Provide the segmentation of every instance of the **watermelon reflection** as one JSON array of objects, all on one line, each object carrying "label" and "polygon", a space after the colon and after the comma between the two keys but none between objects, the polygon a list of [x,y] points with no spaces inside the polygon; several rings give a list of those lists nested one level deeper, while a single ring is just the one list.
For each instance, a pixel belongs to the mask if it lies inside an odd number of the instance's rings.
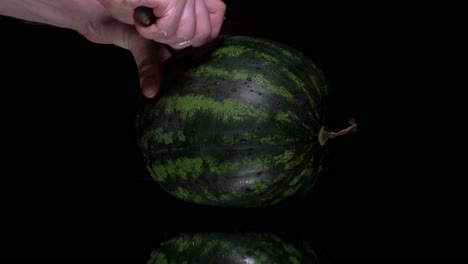
[{"label": "watermelon reflection", "polygon": [[162,243],[151,254],[148,264],[168,264],[172,263],[177,264],[187,263],[196,264],[200,263],[207,264],[213,263],[232,264],[272,264],[276,263],[281,264],[297,264],[301,263],[314,264],[319,263],[316,254],[304,240],[299,243],[290,243],[285,241],[277,235],[264,233],[199,233],[195,234],[182,234]]}]

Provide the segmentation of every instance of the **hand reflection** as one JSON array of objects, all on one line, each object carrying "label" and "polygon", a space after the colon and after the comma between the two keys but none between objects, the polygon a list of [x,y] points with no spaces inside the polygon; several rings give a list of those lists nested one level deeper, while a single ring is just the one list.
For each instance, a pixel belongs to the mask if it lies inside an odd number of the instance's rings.
[{"label": "hand reflection", "polygon": [[292,263],[297,264],[301,263],[314,264],[318,263],[318,259],[315,253],[305,241],[294,244],[285,241],[277,235],[264,233],[211,233],[181,234],[167,241],[161,243],[160,247],[156,248],[151,254],[148,264],[176,263],[205,264],[209,263],[236,264],[272,264],[276,263],[281,264],[285,264]]}]

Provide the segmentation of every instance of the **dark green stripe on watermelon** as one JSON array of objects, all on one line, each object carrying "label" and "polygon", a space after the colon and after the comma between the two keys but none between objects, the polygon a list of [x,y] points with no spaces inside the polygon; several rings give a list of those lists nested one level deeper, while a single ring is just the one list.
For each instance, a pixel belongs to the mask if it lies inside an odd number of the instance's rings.
[{"label": "dark green stripe on watermelon", "polygon": [[322,122],[324,100],[328,93],[328,87],[322,73],[312,61],[298,51],[284,45],[267,40],[247,37],[231,36],[222,37],[206,46],[183,51],[170,58],[165,65],[165,78],[161,94],[155,99],[144,99],[142,110],[137,118],[138,138],[150,175],[166,190],[180,199],[201,204],[224,206],[255,207],[273,204],[298,193],[306,193],[324,169],[323,162],[327,149],[318,142]]},{"label": "dark green stripe on watermelon", "polygon": [[289,244],[279,237],[273,234],[259,233],[201,233],[197,234],[182,234],[168,241],[161,243],[161,246],[153,251],[147,264],[181,264],[185,263],[196,264],[239,264],[243,263],[248,264],[315,264],[319,263],[316,254],[304,240],[300,245]]}]

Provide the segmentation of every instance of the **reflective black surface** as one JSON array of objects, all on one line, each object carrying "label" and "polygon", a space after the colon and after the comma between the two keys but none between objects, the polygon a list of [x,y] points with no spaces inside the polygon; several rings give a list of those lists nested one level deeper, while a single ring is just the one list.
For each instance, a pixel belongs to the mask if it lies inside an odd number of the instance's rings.
[{"label": "reflective black surface", "polygon": [[[463,173],[452,166],[465,162],[446,147],[447,139],[464,151],[456,134],[447,135],[445,128],[454,122],[444,112],[451,104],[442,92],[435,95],[423,79],[432,77],[420,73],[418,46],[411,26],[396,23],[413,16],[394,7],[358,6],[352,4],[336,7],[310,3],[269,4],[268,9],[245,2],[228,1],[226,31],[272,38],[297,48],[310,56],[325,72],[334,91],[330,104],[330,128],[341,128],[349,117],[356,117],[359,127],[358,133],[336,139],[329,145],[332,158],[332,173],[319,180],[309,196],[302,200],[291,201],[272,207],[252,210],[215,208],[191,205],[177,200],[160,189],[145,171],[133,132],[133,122],[139,96],[137,71],[130,53],[114,46],[91,44],[77,33],[55,28],[28,25],[1,17],[1,66],[0,101],[2,126],[1,171],[1,239],[0,260],[49,261],[113,262],[145,263],[160,242],[182,233],[213,232],[265,232],[277,234],[288,240],[306,240],[317,255],[320,263],[339,263],[354,260],[371,263],[382,261],[468,260]],[[421,25],[416,32],[427,32],[427,28]]]}]

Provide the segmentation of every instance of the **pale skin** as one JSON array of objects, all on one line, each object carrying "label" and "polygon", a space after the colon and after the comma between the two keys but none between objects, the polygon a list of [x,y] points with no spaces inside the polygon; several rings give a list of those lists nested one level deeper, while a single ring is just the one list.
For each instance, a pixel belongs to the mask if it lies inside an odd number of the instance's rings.
[{"label": "pale skin", "polygon": [[[223,22],[226,5],[220,0],[0,0],[0,15],[8,16],[24,20],[75,30],[92,42],[103,44],[112,44],[129,50],[133,56],[139,71],[141,88],[145,97],[154,97],[159,90],[161,83],[161,63],[171,56],[168,51],[162,44],[166,44],[175,49],[180,49],[190,46],[200,46],[216,38],[220,31]],[[140,25],[134,18],[134,8],[144,6],[152,8],[153,12],[158,19],[155,23],[147,27]]]}]

